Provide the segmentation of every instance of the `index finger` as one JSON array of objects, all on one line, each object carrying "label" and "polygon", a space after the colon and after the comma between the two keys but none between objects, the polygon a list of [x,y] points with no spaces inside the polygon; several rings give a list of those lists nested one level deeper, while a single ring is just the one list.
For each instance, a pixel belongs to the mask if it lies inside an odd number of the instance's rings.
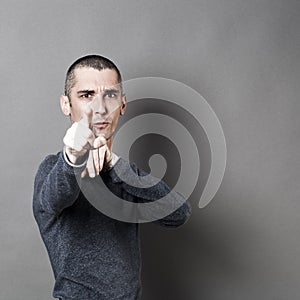
[{"label": "index finger", "polygon": [[92,121],[93,111],[91,107],[91,106],[88,105],[84,112],[80,121],[80,123],[84,124],[87,127],[91,129],[92,127]]}]

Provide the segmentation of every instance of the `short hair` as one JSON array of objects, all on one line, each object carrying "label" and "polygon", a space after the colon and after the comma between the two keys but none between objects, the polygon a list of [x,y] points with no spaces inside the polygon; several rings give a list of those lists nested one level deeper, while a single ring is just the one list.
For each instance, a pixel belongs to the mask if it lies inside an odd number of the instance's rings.
[{"label": "short hair", "polygon": [[122,88],[122,79],[121,74],[119,70],[115,64],[112,61],[105,57],[98,55],[88,55],[82,57],[78,59],[74,62],[72,64],[68,69],[66,75],[64,91],[66,96],[70,97],[71,88],[74,86],[75,82],[74,83],[75,77],[75,70],[82,67],[93,68],[100,71],[106,69],[111,69],[116,71],[118,79],[118,81],[121,85],[121,90]]}]

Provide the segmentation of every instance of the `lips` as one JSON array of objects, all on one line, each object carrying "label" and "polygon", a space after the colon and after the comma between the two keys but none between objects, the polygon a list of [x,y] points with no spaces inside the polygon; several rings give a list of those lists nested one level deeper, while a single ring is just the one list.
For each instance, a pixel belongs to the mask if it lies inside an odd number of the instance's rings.
[{"label": "lips", "polygon": [[94,122],[93,125],[93,127],[100,129],[102,129],[109,125],[110,123],[111,122],[103,121],[97,121],[99,122]]},{"label": "lips", "polygon": [[96,126],[94,125],[100,125],[98,126],[102,125],[105,125],[110,123],[108,122],[96,122],[92,125]]}]

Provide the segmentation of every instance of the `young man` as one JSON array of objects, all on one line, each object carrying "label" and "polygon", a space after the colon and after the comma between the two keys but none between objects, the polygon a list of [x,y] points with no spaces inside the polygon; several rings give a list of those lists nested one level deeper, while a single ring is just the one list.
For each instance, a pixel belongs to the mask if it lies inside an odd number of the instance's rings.
[{"label": "young man", "polygon": [[78,177],[83,180],[95,180],[99,175],[112,192],[126,201],[141,203],[153,200],[154,201],[170,192],[173,201],[183,203],[176,211],[154,222],[164,226],[176,227],[185,223],[191,214],[191,207],[180,195],[170,190],[162,180],[149,189],[130,188],[124,180],[119,178],[116,169],[122,169],[124,174],[129,174],[132,170],[139,175],[146,175],[133,164],[129,164],[112,152],[113,137],[120,117],[126,112],[126,97],[123,93],[121,75],[115,64],[106,58],[96,55],[90,55],[81,58],[74,62],[67,71],[65,86],[65,95],[61,96],[60,101],[63,113],[70,117],[72,125],[67,131],[63,139],[64,147],[58,154],[47,156],[39,167],[35,180],[33,202],[33,212],[48,253],[55,278],[53,296],[60,299],[97,300],[132,300],[141,298],[141,262],[139,228],[137,223],[124,222],[108,217],[92,206],[80,188]]}]

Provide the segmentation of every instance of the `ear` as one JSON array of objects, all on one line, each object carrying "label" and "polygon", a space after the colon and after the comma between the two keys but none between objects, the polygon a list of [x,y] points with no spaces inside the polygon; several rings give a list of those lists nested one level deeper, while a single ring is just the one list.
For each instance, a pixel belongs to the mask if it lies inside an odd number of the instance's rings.
[{"label": "ear", "polygon": [[69,98],[66,96],[62,95],[61,97],[60,95],[60,103],[61,109],[64,115],[69,116],[71,114],[70,103]]},{"label": "ear", "polygon": [[126,96],[127,95],[123,94],[122,99],[122,105],[120,111],[120,115],[124,115],[126,110],[127,103]]}]

